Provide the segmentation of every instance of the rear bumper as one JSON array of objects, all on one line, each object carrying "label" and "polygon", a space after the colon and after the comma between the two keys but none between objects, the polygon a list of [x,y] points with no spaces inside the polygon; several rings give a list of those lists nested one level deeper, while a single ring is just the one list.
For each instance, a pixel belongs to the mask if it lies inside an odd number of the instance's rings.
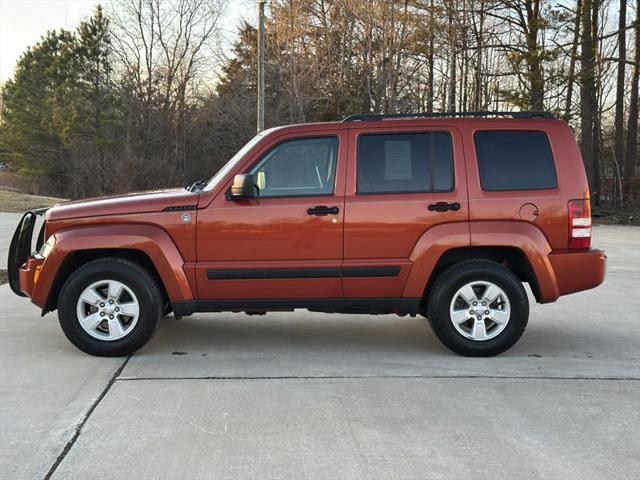
[{"label": "rear bumper", "polygon": [[606,255],[604,251],[595,249],[585,251],[565,251],[552,253],[548,256],[555,275],[559,291],[559,295],[564,295],[594,288],[603,283],[605,278],[606,264]]}]

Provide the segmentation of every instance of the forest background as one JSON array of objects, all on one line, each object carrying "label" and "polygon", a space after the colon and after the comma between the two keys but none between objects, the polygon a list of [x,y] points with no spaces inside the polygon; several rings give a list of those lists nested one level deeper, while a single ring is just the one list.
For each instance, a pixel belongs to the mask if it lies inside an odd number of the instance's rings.
[{"label": "forest background", "polygon": [[[594,203],[598,211],[638,217],[640,195],[638,126],[640,61],[640,0],[271,0],[267,3],[265,127],[305,122],[338,120],[355,113],[371,113],[523,110],[550,111],[571,124],[581,148]],[[99,7],[74,30],[45,31],[41,40],[23,53],[11,78],[1,86],[0,115],[0,185],[32,193],[73,198],[185,185],[214,174],[256,131],[257,35],[252,22],[242,22],[230,44],[221,34],[221,26],[229,6],[228,0],[113,0]]]}]

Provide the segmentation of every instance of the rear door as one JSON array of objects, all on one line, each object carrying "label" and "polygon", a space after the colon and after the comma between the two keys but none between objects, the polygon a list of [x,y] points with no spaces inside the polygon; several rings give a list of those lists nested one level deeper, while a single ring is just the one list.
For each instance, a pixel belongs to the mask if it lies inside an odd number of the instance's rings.
[{"label": "rear door", "polygon": [[430,228],[443,223],[468,221],[469,213],[463,152],[461,136],[457,129],[446,126],[410,127],[386,126],[382,128],[359,128],[350,130],[349,149],[349,165],[345,201],[345,230],[343,274],[343,289],[345,298],[370,297],[400,297],[412,266],[409,256],[420,237]]}]

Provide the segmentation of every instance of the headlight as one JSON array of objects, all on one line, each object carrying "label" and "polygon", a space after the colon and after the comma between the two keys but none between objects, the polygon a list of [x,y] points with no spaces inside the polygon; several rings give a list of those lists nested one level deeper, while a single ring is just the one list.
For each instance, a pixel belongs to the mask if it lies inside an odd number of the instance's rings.
[{"label": "headlight", "polygon": [[39,252],[39,255],[46,259],[51,252],[55,244],[55,238],[52,234],[42,246]]}]

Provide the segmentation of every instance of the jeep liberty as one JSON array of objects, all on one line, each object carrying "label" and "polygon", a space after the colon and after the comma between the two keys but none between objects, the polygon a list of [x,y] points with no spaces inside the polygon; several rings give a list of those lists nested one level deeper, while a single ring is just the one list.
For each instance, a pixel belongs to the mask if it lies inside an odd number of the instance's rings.
[{"label": "jeep liberty", "polygon": [[[605,252],[591,248],[591,219],[589,189],[582,160],[571,127],[546,112],[486,112],[482,113],[355,115],[338,122],[285,126],[264,131],[251,140],[208,182],[197,182],[187,189],[159,191],[68,202],[50,208],[27,212],[16,229],[10,248],[8,266],[10,286],[16,294],[29,297],[45,314],[56,309],[63,332],[76,347],[92,355],[119,356],[131,354],[146,344],[158,327],[160,318],[172,311],[177,318],[199,312],[244,312],[252,314],[299,309],[332,313],[425,315],[439,339],[452,351],[469,356],[493,356],[513,347],[527,326],[530,304],[523,283],[527,283],[537,303],[554,302],[561,296],[599,286],[605,278]],[[36,219],[44,213],[44,223],[34,239]]]}]

